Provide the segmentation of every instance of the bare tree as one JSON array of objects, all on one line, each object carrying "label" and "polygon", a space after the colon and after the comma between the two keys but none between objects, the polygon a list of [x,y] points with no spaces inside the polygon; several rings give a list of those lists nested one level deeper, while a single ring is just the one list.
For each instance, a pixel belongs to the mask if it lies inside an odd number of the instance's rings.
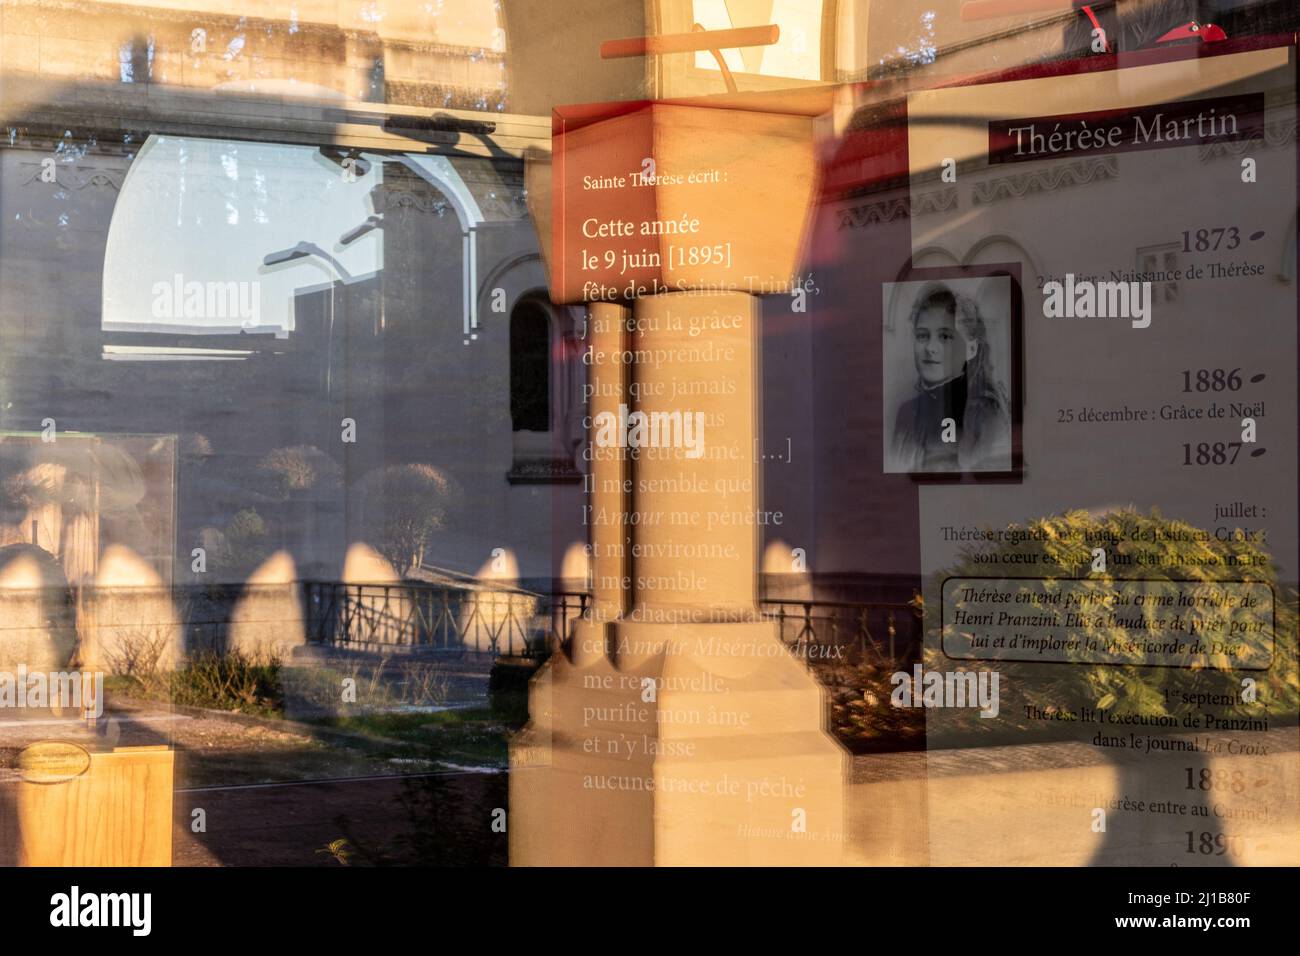
[{"label": "bare tree", "polygon": [[426,464],[392,465],[372,472],[359,483],[363,494],[362,521],[374,547],[402,574],[420,564],[432,535],[445,528],[459,491],[453,479],[440,469]]}]

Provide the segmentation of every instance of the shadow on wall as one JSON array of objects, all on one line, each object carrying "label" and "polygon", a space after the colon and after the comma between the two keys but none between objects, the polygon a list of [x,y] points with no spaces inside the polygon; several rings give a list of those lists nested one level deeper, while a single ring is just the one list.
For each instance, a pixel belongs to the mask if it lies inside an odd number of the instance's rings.
[{"label": "shadow on wall", "polygon": [[77,615],[72,593],[58,561],[48,552],[34,545],[15,544],[0,548],[0,670],[15,671],[21,664],[32,670],[62,670],[72,662],[77,646]]}]

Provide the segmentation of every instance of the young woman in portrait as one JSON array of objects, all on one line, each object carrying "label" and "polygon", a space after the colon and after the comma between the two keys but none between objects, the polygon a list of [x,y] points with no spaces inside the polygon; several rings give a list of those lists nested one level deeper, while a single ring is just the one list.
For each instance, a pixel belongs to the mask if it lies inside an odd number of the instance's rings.
[{"label": "young woman in portrait", "polygon": [[916,473],[953,472],[1008,472],[1012,467],[1011,410],[1005,386],[995,372],[987,325],[974,298],[953,291],[946,283],[936,282],[922,288],[909,314],[916,374],[915,395],[901,404],[896,415],[892,443],[894,459],[900,470]]}]

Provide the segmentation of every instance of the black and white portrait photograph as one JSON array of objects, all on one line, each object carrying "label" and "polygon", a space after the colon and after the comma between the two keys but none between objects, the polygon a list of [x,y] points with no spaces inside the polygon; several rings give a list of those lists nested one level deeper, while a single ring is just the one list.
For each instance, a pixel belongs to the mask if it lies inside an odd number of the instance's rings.
[{"label": "black and white portrait photograph", "polygon": [[1016,381],[1017,326],[1014,300],[1019,295],[1009,274],[963,275],[961,270],[916,270],[908,281],[884,284],[883,386],[884,472],[919,475],[1012,474],[1017,470],[1013,426],[1019,420]]}]

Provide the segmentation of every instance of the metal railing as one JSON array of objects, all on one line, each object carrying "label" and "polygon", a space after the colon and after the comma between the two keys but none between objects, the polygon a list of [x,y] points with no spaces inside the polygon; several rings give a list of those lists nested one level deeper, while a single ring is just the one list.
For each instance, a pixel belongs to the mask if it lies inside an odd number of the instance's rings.
[{"label": "metal railing", "polygon": [[[568,640],[572,623],[583,615],[590,603],[590,594],[578,592],[535,593],[523,591],[410,583],[365,585],[307,581],[304,585],[308,612],[308,640],[313,643],[362,649],[420,649],[500,655],[540,656]],[[913,604],[884,602],[857,603],[787,599],[762,600],[763,612],[778,624],[780,636],[793,653],[807,659],[863,659],[881,664],[919,659],[922,641],[920,613]]]},{"label": "metal railing", "polygon": [[891,665],[920,660],[923,638],[921,613],[918,605],[892,602],[842,602],[787,599],[761,601],[763,612],[778,623],[782,639],[796,655],[810,660],[827,659],[855,659],[883,665]]},{"label": "metal railing", "polygon": [[[82,589],[75,596],[67,589],[5,590],[0,608],[0,649],[18,646],[30,631],[41,631],[69,645],[93,633],[117,643],[164,638],[189,652],[234,646],[236,629],[253,630],[259,639],[288,638],[302,626],[309,644],[368,651],[429,651],[450,654],[542,657],[569,639],[573,623],[587,613],[592,597],[584,592],[541,593],[469,582],[448,584],[411,581],[379,584],[308,581],[281,585],[216,584]],[[810,660],[842,660],[894,663],[918,660],[923,642],[919,607],[905,603],[771,599],[760,602],[765,615],[777,624],[780,637],[795,655]]]},{"label": "metal railing", "polygon": [[572,593],[539,594],[524,591],[478,587],[457,587],[409,582],[390,584],[346,584],[335,582],[303,582],[310,643],[363,650],[418,650],[512,656],[542,656],[567,638],[572,621],[582,616],[589,602],[589,595]]}]

